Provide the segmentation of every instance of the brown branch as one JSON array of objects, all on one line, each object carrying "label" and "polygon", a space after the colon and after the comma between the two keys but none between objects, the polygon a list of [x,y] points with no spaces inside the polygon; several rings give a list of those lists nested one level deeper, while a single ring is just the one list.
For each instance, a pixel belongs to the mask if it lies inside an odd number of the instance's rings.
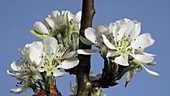
[{"label": "brown branch", "polygon": [[108,63],[108,59],[107,58],[103,58],[104,60],[104,67],[102,71],[102,75],[100,79],[95,81],[92,81],[93,88],[94,87],[109,88],[110,86],[114,86],[118,84],[117,82],[116,84],[115,77],[117,76],[118,72],[116,70],[116,66],[114,64],[110,64]]},{"label": "brown branch", "polygon": [[[74,73],[76,74],[78,82],[78,89],[77,96],[88,96],[89,92],[92,87],[92,85],[90,81],[89,80],[89,74],[91,66],[90,65],[90,60],[91,56],[83,55],[78,55],[78,57],[80,61],[79,65],[75,68],[74,69]],[[81,22],[80,35],[84,37],[84,30],[87,28],[92,26],[92,23],[93,17],[95,13],[94,4],[94,0],[83,0],[82,5],[82,15]],[[79,40],[80,44],[79,42],[79,48],[82,49],[91,49],[91,46],[86,45],[80,41]]]}]

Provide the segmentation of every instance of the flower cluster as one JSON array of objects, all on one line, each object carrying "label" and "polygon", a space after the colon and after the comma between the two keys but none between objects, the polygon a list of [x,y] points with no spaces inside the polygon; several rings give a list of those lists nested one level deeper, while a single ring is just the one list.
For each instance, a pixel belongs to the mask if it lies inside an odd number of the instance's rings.
[{"label": "flower cluster", "polygon": [[[49,37],[45,39],[44,38],[43,42],[39,42],[39,41],[28,44],[25,45],[25,48],[21,49],[18,50],[25,59],[23,62],[15,61],[11,64],[12,71],[7,70],[7,73],[11,76],[12,76],[21,81],[24,85],[21,89],[25,89],[28,87],[32,87],[33,85],[34,84],[30,81],[34,80],[36,83],[36,80],[41,79],[43,79],[38,76],[38,72],[42,73],[46,73],[44,77],[56,76],[60,76],[64,75],[64,72],[62,72],[58,69],[62,68],[65,69],[69,69],[74,67],[78,65],[79,61],[77,57],[76,59],[77,53],[76,51],[72,51],[68,49],[65,48],[62,44],[58,44],[56,39],[52,37]],[[19,89],[17,88],[16,90],[12,89],[11,92],[15,93],[19,93],[23,91],[22,90],[16,91]]]},{"label": "flower cluster", "polygon": [[20,81],[17,86],[17,88],[11,89],[10,92],[17,94],[18,94],[24,91],[26,92],[26,89],[31,88],[35,91],[37,92],[43,90],[49,90],[49,87],[51,83],[55,83],[55,77],[62,76],[66,73],[60,71],[61,67],[63,69],[70,69],[78,65],[79,61],[77,57],[78,53],[77,52],[78,38],[80,26],[81,12],[79,12],[75,15],[68,11],[63,11],[60,15],[60,12],[56,10],[51,13],[52,14],[45,18],[44,22],[35,22],[34,26],[34,30],[31,30],[30,32],[41,39],[43,40],[41,41],[34,41],[33,43],[27,44],[26,44],[24,48],[20,48],[19,51],[21,55],[24,59],[21,60],[23,61],[16,61],[12,62],[11,67],[12,70],[7,70],[7,72],[10,76],[14,77],[18,80]]},{"label": "flower cluster", "polygon": [[[31,88],[34,92],[39,93],[44,92],[42,91],[50,92],[52,88],[50,89],[51,85],[55,87],[55,77],[64,76],[62,75],[66,74],[59,69],[71,69],[79,64],[79,60],[77,57],[78,54],[90,55],[93,53],[99,52],[104,59],[110,61],[105,66],[104,71],[107,71],[99,75],[90,74],[89,78],[91,82],[92,81],[100,80],[104,84],[108,84],[117,83],[115,81],[120,79],[127,71],[126,85],[131,79],[133,75],[133,70],[135,69],[138,71],[144,69],[150,74],[155,76],[159,76],[159,74],[146,68],[143,64],[150,65],[155,65],[154,58],[154,54],[144,52],[145,48],[153,45],[154,41],[149,33],[146,33],[139,35],[141,30],[141,23],[135,20],[126,19],[119,20],[108,25],[103,25],[105,24],[98,25],[95,29],[90,27],[85,30],[85,38],[80,35],[80,40],[87,45],[94,45],[98,48],[97,50],[83,49],[78,49],[79,41],[79,35],[81,16],[81,10],[75,15],[68,11],[63,11],[60,13],[59,11],[55,10],[42,22],[37,21],[33,26],[33,30],[29,31],[43,41],[35,41],[29,44],[26,44],[24,48],[19,49],[20,54],[24,59],[12,62],[11,67],[12,70],[7,70],[8,74],[13,77],[20,81],[17,86],[17,88],[11,89],[10,92],[17,94],[22,92],[26,92],[26,89]],[[102,95],[107,96],[100,90],[102,86],[91,88],[91,96],[100,96]],[[73,96],[77,93],[77,85],[73,88],[70,84],[70,90],[74,93]],[[126,69],[120,72],[119,67]],[[113,82],[110,82],[109,79],[113,79]],[[105,85],[107,87],[111,85]]]},{"label": "flower cluster", "polygon": [[[144,52],[144,49],[150,46],[154,43],[154,40],[149,33],[146,33],[139,35],[141,30],[141,23],[135,20],[126,19],[125,17],[125,19],[116,21],[117,22],[110,23],[108,26],[103,24],[99,25],[94,29],[90,27],[85,30],[85,38],[82,37],[80,38],[82,42],[88,45],[95,45],[99,50],[101,54],[104,58],[109,58],[110,63],[119,64],[117,65],[126,66],[130,66],[134,67],[138,69],[144,68],[149,74],[156,76],[160,75],[159,74],[150,70],[146,68],[143,64],[152,65],[156,64],[155,63],[153,60],[155,55]],[[92,51],[86,52],[88,51],[81,51],[80,54],[87,54]]]},{"label": "flower cluster", "polygon": [[35,22],[34,26],[33,24],[34,29],[29,31],[31,32],[31,33],[38,37],[42,39],[49,37],[56,37],[57,40],[66,47],[72,47],[74,43],[78,48],[78,40],[80,26],[81,16],[81,11],[80,11],[75,15],[73,14],[69,11],[62,11],[61,13],[57,10],[54,11],[52,11],[51,15],[50,15],[46,18],[45,18],[43,22],[38,22],[40,21]]}]

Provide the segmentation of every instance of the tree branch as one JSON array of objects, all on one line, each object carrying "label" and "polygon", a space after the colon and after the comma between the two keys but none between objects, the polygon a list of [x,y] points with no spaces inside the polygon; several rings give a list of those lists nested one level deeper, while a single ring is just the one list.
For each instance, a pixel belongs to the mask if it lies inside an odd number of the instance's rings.
[{"label": "tree branch", "polygon": [[[77,96],[88,96],[89,92],[92,87],[92,85],[90,81],[89,80],[89,74],[91,66],[90,65],[90,60],[91,56],[83,55],[78,55],[78,57],[80,61],[79,65],[74,69],[75,73],[77,77],[78,83],[78,89]],[[80,35],[84,37],[84,30],[87,28],[92,26],[92,23],[93,17],[95,13],[94,4],[94,0],[83,0],[82,5],[82,15],[81,22]],[[86,45],[80,41],[79,40],[80,44],[79,42],[79,48],[82,49],[91,49],[91,46]]]}]

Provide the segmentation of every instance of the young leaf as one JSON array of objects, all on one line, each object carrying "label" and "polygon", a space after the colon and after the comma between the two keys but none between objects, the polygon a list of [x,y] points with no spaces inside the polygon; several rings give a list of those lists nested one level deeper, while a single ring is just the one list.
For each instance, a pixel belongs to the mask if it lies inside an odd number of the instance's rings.
[{"label": "young leaf", "polygon": [[37,37],[41,39],[46,39],[44,38],[50,37],[46,34],[41,34],[37,32],[34,30],[30,30],[30,34],[31,33]]}]

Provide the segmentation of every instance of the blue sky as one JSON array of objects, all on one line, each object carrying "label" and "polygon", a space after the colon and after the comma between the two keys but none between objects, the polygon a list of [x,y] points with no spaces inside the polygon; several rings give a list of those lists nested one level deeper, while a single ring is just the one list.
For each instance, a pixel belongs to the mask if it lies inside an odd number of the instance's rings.
[{"label": "blue sky", "polygon": [[[94,17],[93,24],[93,28],[98,24],[108,24],[114,21],[125,18],[136,19],[142,23],[142,33],[149,32],[156,41],[154,45],[146,49],[146,52],[154,53],[157,55],[155,60],[158,64],[154,67],[147,67],[156,71],[160,74],[160,77],[155,77],[151,76],[144,71],[135,74],[133,79],[127,88],[124,87],[125,82],[125,78],[119,81],[120,85],[107,89],[102,90],[110,96],[169,96],[170,82],[169,84],[170,79],[170,75],[168,75],[170,66],[167,60],[169,60],[170,40],[169,35],[170,37],[169,27],[170,29],[170,11],[169,13],[170,5],[169,7],[170,1],[168,0],[95,0],[95,5],[96,13]],[[7,75],[6,72],[7,69],[10,69],[10,65],[12,61],[17,60],[20,58],[19,52],[16,50],[19,48],[23,48],[26,43],[31,43],[32,41],[39,40],[27,31],[31,29],[35,21],[41,21],[49,14],[54,10],[69,10],[75,13],[81,10],[81,0],[0,0],[0,42],[1,40],[0,47],[0,90],[1,96],[22,96],[24,94],[16,95],[9,93],[9,88],[14,88],[17,81],[13,78]],[[70,81],[74,81],[74,76],[66,76],[62,78],[57,78],[57,85],[64,96],[68,96],[71,93],[68,88],[68,84]],[[92,55],[92,70],[96,73],[101,72],[102,66],[102,61],[98,54]],[[28,92],[31,94],[31,91]]]}]

